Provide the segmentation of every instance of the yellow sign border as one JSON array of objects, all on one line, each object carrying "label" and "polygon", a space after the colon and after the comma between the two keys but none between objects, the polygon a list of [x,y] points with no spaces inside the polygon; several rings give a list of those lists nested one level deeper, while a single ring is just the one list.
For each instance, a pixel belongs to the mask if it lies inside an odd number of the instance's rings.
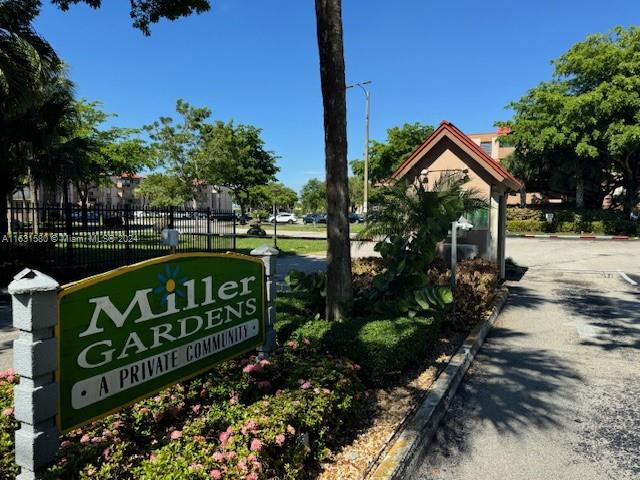
[{"label": "yellow sign border", "polygon": [[[146,260],[133,264],[120,267],[73,282],[61,286],[57,294],[57,300],[56,325],[54,329],[54,336],[56,340],[56,360],[55,381],[58,386],[58,411],[56,415],[56,424],[59,434],[64,434],[100,419],[104,418],[155,394],[164,389],[199,375],[211,369],[214,365],[209,366],[185,376],[177,380],[136,398],[126,403],[65,430],[61,429],[61,420],[59,409],[61,404],[60,377],[60,344],[59,340],[60,328],[60,300],[69,294],[83,289],[105,280],[152,265],[185,257],[235,258],[261,264],[262,280],[263,318],[267,318],[266,277],[264,264],[261,259],[251,256],[233,252],[215,253],[193,252],[195,253],[181,253],[167,255]],[[242,355],[254,349],[253,346],[237,355]]]}]

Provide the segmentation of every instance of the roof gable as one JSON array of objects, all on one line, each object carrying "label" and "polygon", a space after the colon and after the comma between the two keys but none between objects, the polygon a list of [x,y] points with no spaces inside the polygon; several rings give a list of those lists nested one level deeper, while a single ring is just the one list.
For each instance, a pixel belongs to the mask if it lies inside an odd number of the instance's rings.
[{"label": "roof gable", "polygon": [[[442,121],[439,126],[396,170],[392,175],[392,179],[400,179],[412,169],[422,158],[445,138],[447,138],[459,147],[475,161],[480,168],[499,184],[510,190],[519,190],[523,184],[512,175],[498,162],[489,155],[478,145],[474,142],[450,122],[446,121]],[[474,169],[472,164],[470,168]]]}]

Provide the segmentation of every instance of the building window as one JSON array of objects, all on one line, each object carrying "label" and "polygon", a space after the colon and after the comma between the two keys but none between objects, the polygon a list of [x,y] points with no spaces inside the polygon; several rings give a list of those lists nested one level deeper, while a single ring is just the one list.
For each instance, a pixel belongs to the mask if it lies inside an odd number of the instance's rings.
[{"label": "building window", "polygon": [[480,146],[485,152],[486,153],[491,156],[492,152],[492,142],[490,141],[481,141]]}]

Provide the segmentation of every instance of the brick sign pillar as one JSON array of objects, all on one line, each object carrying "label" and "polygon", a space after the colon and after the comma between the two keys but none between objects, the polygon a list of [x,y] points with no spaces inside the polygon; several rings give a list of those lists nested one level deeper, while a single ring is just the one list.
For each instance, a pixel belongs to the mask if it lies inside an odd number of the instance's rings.
[{"label": "brick sign pillar", "polygon": [[276,306],[275,302],[276,296],[276,285],[274,277],[276,271],[277,257],[280,251],[275,248],[263,245],[254,249],[250,252],[252,256],[260,257],[265,266],[265,272],[266,306],[267,310],[266,321],[265,342],[258,350],[260,356],[266,356],[274,350],[276,346],[276,333],[274,327],[276,316]]},{"label": "brick sign pillar", "polygon": [[22,468],[17,480],[30,480],[40,478],[39,471],[54,461],[58,448],[58,432],[55,421],[58,400],[58,387],[55,381],[55,371],[57,367],[57,352],[54,331],[57,321],[57,293],[59,285],[54,279],[35,270],[25,269],[14,277],[7,290],[12,296],[13,326],[19,330],[19,336],[14,342],[14,370],[20,377],[20,382],[14,389],[15,410],[14,415],[20,426],[15,435],[15,453],[16,463]]}]

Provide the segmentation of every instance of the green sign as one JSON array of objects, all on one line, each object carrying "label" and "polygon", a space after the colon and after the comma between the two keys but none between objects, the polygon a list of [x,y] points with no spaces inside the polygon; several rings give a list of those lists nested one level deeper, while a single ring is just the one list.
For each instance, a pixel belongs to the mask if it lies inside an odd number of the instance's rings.
[{"label": "green sign", "polygon": [[264,266],[260,259],[236,254],[176,254],[121,268],[65,286],[59,294],[59,315],[57,332],[59,357],[57,377],[60,389],[58,427],[64,432],[124,407],[165,387],[205,371],[218,362],[226,360],[262,345],[264,338],[265,311]]}]

